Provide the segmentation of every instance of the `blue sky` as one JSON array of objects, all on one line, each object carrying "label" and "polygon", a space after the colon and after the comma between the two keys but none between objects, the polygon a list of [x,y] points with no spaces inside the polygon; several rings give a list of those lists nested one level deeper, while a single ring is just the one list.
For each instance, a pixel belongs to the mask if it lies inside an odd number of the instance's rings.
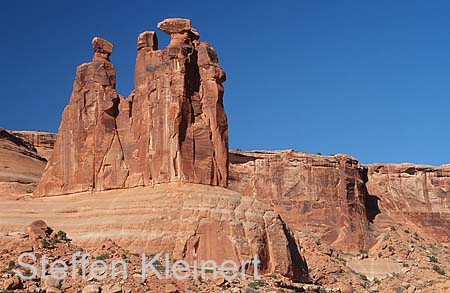
[{"label": "blue sky", "polygon": [[[327,154],[344,153],[354,156],[364,163],[379,162],[413,162],[438,165],[450,162],[450,16],[450,1],[381,0],[251,1],[138,1],[60,1],[3,1],[0,10],[0,31],[2,40],[0,48],[0,81],[2,96],[0,127],[18,130],[57,131],[62,111],[70,96],[76,66],[91,59],[92,53],[90,42],[93,36],[100,36],[114,43],[115,47],[111,58],[116,68],[119,94],[127,96],[133,88],[133,71],[136,53],[136,39],[139,32],[156,29],[157,22],[168,17],[190,18],[204,40],[214,46],[227,76],[224,101],[229,121],[230,148],[249,149],[293,149],[306,152]],[[169,38],[159,31],[160,48],[167,44]]]}]

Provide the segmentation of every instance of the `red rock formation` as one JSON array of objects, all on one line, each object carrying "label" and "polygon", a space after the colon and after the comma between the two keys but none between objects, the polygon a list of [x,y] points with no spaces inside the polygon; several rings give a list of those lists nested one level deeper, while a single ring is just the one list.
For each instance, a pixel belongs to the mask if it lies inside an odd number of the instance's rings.
[{"label": "red rock formation", "polygon": [[225,79],[224,71],[220,68],[214,49],[207,44],[198,41],[198,36],[191,27],[189,20],[169,19],[158,24],[159,28],[171,35],[171,42],[165,50],[158,50],[155,32],[143,32],[138,39],[138,52],[135,70],[135,90],[129,98],[132,102],[132,108],[126,106],[120,111],[129,115],[119,115],[118,122],[120,136],[128,139],[124,139],[125,157],[131,174],[126,186],[149,185],[156,183],[176,181],[199,183],[222,186],[227,186],[228,142],[227,121],[222,102],[223,90],[221,84]]},{"label": "red rock formation", "polygon": [[128,174],[126,166],[120,156],[120,143],[117,133],[115,120],[118,114],[119,97],[115,91],[115,85],[116,81],[114,67],[109,59],[112,49],[112,44],[99,38],[94,38],[92,42],[95,53],[92,61],[78,66],[71,98],[64,111],[58,133],[53,154],[44,172],[41,180],[35,192],[36,195],[45,195],[69,193],[93,190],[100,190],[122,186]]},{"label": "red rock formation", "polygon": [[292,151],[268,151],[264,152],[230,152],[230,188],[240,192],[244,195],[256,198],[273,206],[292,230],[322,229],[324,234],[322,240],[335,246],[350,249],[358,249],[368,244],[367,223],[367,217],[364,203],[367,192],[365,187],[364,170],[355,159],[344,155],[337,155],[328,157],[299,153]]},{"label": "red rock formation", "polygon": [[115,71],[109,59],[113,44],[95,37],[93,43],[95,54],[92,62],[78,66],[72,95],[69,104],[64,111],[53,155],[34,194],[40,196],[141,186],[151,186],[157,183],[176,182],[188,182],[222,186],[227,186],[228,176],[228,138],[227,121],[223,106],[223,88],[221,84],[225,79],[225,75],[219,64],[214,49],[206,43],[198,41],[199,35],[190,25],[190,21],[182,19],[169,19],[157,24],[161,30],[171,35],[171,42],[165,50],[157,50],[157,40],[154,32],[145,32],[138,36],[138,51],[135,73],[135,89],[127,100],[119,97],[115,90]]},{"label": "red rock formation", "polygon": [[[184,183],[172,183],[152,187],[138,188],[100,192],[93,196],[87,193],[22,201],[20,205],[12,201],[0,201],[0,245],[10,242],[9,237],[1,232],[22,231],[32,221],[43,219],[51,225],[66,232],[75,243],[88,247],[100,247],[109,239],[134,252],[144,252],[149,255],[167,251],[173,259],[184,259],[188,261],[214,260],[219,263],[229,259],[239,264],[256,256],[260,259],[259,273],[278,273],[304,281],[308,278],[307,266],[284,223],[276,212],[264,203],[223,188],[204,185]],[[41,221],[36,221],[26,231],[35,239],[48,233],[46,224]]]},{"label": "red rock formation", "polygon": [[38,155],[33,145],[19,137],[16,136],[6,130],[0,129],[0,199],[15,198],[20,195],[33,192],[39,180],[46,163],[46,159]]},{"label": "red rock formation", "polygon": [[39,155],[47,159],[50,159],[51,154],[53,151],[54,145],[56,138],[56,134],[52,133],[45,132],[29,131],[10,131],[10,133],[28,142],[33,145],[36,149]]},{"label": "red rock formation", "polygon": [[391,225],[401,224],[407,226],[415,226],[421,229],[425,232],[440,239],[450,240],[450,165],[446,165],[438,167],[410,164],[374,164],[368,166],[368,178],[367,189],[371,196],[377,203],[379,210],[378,214],[375,218],[375,223],[377,227],[382,228]]},{"label": "red rock formation", "polygon": [[31,144],[36,148],[42,147],[51,149],[53,150],[54,145],[56,138],[56,134],[47,132],[29,131],[11,131],[9,132],[15,136],[19,137],[25,141],[29,142]]}]

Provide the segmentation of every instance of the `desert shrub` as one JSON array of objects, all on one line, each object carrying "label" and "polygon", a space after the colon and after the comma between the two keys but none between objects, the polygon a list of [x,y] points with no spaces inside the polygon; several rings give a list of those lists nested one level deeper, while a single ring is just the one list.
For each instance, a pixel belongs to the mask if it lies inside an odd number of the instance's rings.
[{"label": "desert shrub", "polygon": [[432,269],[436,272],[441,275],[445,275],[446,274],[444,270],[442,268],[437,265],[433,265],[433,268]]},{"label": "desert shrub", "polygon": [[103,253],[105,254],[102,254],[96,257],[96,260],[99,260],[104,261],[109,258],[109,255],[107,253]]},{"label": "desert shrub", "polygon": [[49,243],[50,245],[50,247],[54,247],[58,242],[59,244],[59,240],[55,238],[51,239]]},{"label": "desert shrub", "polygon": [[11,260],[12,261],[9,261],[8,265],[6,269],[8,270],[6,271],[10,271],[16,268],[15,262]]},{"label": "desert shrub", "polygon": [[259,286],[264,286],[267,284],[262,280],[257,280],[250,282],[248,285],[248,287],[254,289],[258,287]]},{"label": "desert shrub", "polygon": [[59,230],[57,233],[58,238],[59,238],[66,241],[67,239],[68,241],[67,234],[67,233],[63,231]]},{"label": "desert shrub", "polygon": [[49,248],[50,247],[50,243],[45,239],[44,238],[41,242],[42,247],[45,248]]},{"label": "desert shrub", "polygon": [[429,261],[435,263],[439,262],[438,261],[438,259],[433,255],[429,257]]}]

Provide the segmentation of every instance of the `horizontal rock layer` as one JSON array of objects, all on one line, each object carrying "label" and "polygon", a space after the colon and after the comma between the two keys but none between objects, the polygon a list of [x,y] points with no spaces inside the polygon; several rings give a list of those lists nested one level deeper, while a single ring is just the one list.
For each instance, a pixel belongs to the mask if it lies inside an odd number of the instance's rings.
[{"label": "horizontal rock layer", "polygon": [[272,206],[282,217],[291,229],[302,229],[306,227],[324,230],[323,240],[336,246],[353,249],[358,249],[368,244],[368,220],[365,207],[367,192],[365,185],[365,171],[355,159],[345,155],[327,156],[312,155],[290,151],[273,151],[249,152],[231,151],[230,156],[230,188],[240,192],[245,196],[256,198]]},{"label": "horizontal rock layer", "polygon": [[[121,246],[130,250],[150,254],[168,251],[173,259],[186,259],[192,261],[195,253],[198,260],[215,260],[219,262],[228,259],[239,263],[256,255],[262,262],[260,269],[262,273],[275,272],[301,280],[306,280],[307,276],[306,264],[280,217],[268,206],[256,200],[219,187],[182,183],[173,183],[150,188],[139,188],[101,192],[92,195],[88,193],[34,199],[21,201],[19,206],[15,201],[0,201],[0,210],[5,211],[0,214],[0,232],[23,231],[31,221],[44,218],[48,224],[64,231],[78,244],[88,247],[97,247],[110,238]],[[7,239],[7,237],[0,237],[0,242]]]},{"label": "horizontal rock layer", "polygon": [[43,170],[47,162],[45,158],[39,156],[33,144],[14,135],[10,132],[2,129],[0,129],[0,199],[11,198],[15,198],[19,195],[33,192],[40,179]]},{"label": "horizontal rock layer", "polygon": [[49,160],[53,151],[56,138],[56,134],[54,133],[43,132],[31,131],[10,131],[10,133],[33,145],[37,151],[39,155]]}]

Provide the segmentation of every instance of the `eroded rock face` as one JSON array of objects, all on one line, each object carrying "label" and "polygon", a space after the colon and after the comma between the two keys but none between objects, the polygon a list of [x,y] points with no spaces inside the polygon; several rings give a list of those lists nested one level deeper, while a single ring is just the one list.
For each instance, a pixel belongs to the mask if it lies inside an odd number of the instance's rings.
[{"label": "eroded rock face", "polygon": [[44,172],[41,180],[34,194],[39,195],[46,195],[70,193],[92,190],[100,190],[122,186],[129,172],[124,162],[116,127],[116,118],[118,114],[118,106],[120,99],[115,90],[116,79],[114,68],[109,59],[112,49],[112,44],[99,38],[94,38],[92,43],[95,53],[92,61],[81,65],[77,69],[71,98],[63,113],[62,120],[58,132],[53,154]]},{"label": "eroded rock face", "polygon": [[382,227],[389,225],[400,223],[406,226],[416,226],[429,234],[448,241],[450,238],[450,165],[445,165],[440,167],[436,167],[410,164],[374,164],[368,166],[368,179],[367,188],[369,193],[378,203],[380,213],[375,219],[375,223]]},{"label": "eroded rock face", "polygon": [[135,89],[126,100],[115,92],[115,72],[109,57],[112,51],[112,44],[99,38],[93,39],[94,56],[92,62],[78,66],[72,94],[69,104],[64,111],[53,155],[34,194],[38,196],[56,195],[86,191],[94,191],[141,186],[151,186],[157,183],[178,182],[190,182],[226,187],[228,179],[228,135],[227,120],[223,105],[223,88],[221,84],[225,79],[225,75],[219,64],[215,50],[206,43],[198,41],[199,35],[190,25],[190,21],[181,19],[168,19],[158,24],[159,28],[171,35],[171,42],[166,49],[158,50],[156,34],[152,32],[145,32],[139,35],[137,44],[138,50],[135,72]]},{"label": "eroded rock face", "polygon": [[12,199],[24,194],[33,192],[33,191],[38,183],[43,170],[47,162],[45,158],[41,157],[37,152],[33,144],[3,129],[0,129],[0,199],[6,199],[4,198]]},{"label": "eroded rock face", "polygon": [[56,142],[56,134],[54,133],[43,132],[33,131],[10,131],[10,133],[33,145],[37,151],[40,156],[45,158],[49,160],[53,151],[55,140]]},{"label": "eroded rock face", "polygon": [[[260,273],[269,273],[274,272],[300,280],[306,281],[308,274],[307,265],[280,216],[269,206],[257,200],[223,188],[197,184],[181,183],[170,183],[153,187],[138,188],[100,192],[93,196],[87,193],[70,195],[70,201],[63,197],[49,197],[38,200],[23,201],[20,206],[10,201],[0,201],[0,209],[5,212],[0,213],[0,232],[15,231],[21,231],[28,226],[27,232],[35,239],[48,234],[46,222],[38,221],[29,226],[30,221],[43,218],[51,225],[66,232],[75,243],[88,247],[99,247],[110,239],[121,246],[134,252],[144,252],[149,255],[167,251],[173,259],[184,259],[188,261],[214,260],[219,263],[229,259],[239,264],[256,256],[261,260]],[[9,239],[0,233],[0,244]]]},{"label": "eroded rock face", "polygon": [[272,206],[282,217],[289,227],[294,230],[317,229],[323,230],[324,235],[322,240],[335,246],[350,249],[358,249],[365,246],[369,241],[367,232],[368,222],[364,203],[367,192],[365,186],[364,170],[355,159],[344,155],[339,155],[327,157],[287,151],[244,152],[232,151],[230,155],[230,188],[240,192],[245,196],[254,197]]}]

